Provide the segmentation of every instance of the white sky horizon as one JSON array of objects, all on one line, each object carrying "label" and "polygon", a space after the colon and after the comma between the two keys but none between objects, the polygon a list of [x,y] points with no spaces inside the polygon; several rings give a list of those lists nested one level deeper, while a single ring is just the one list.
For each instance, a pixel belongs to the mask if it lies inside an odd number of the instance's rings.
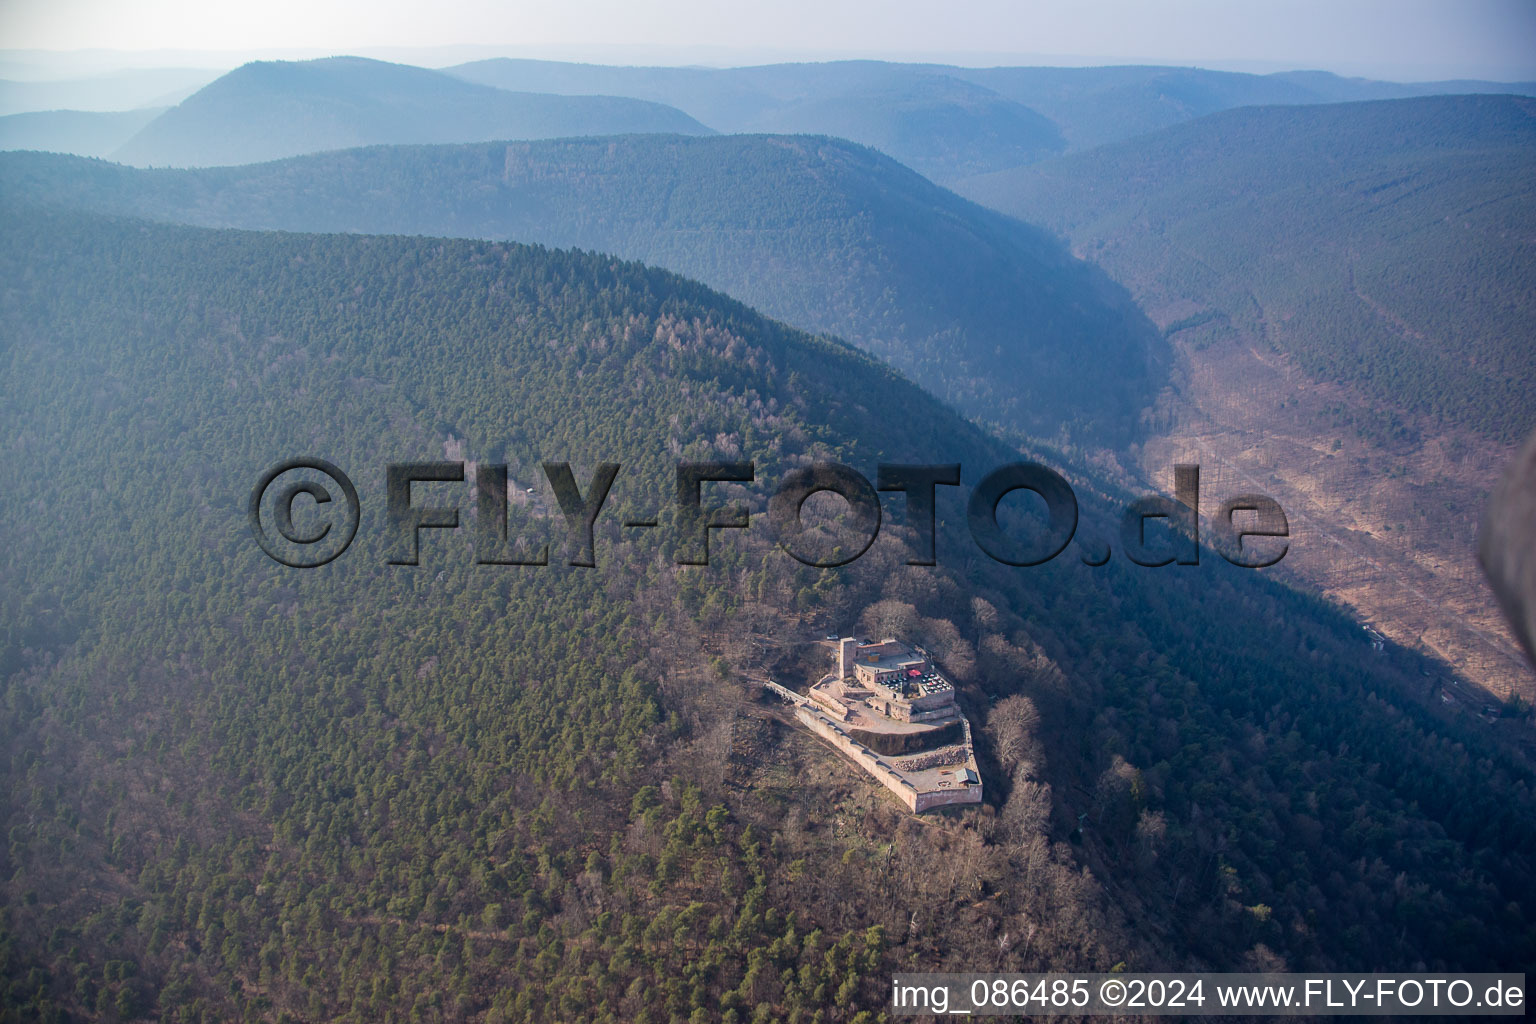
[{"label": "white sky horizon", "polygon": [[[780,5],[748,7],[715,0],[568,0],[560,5],[443,0],[429,9],[405,0],[271,0],[259,6],[191,0],[137,0],[131,8],[115,0],[0,0],[0,76],[38,80],[137,67],[233,67],[250,59],[292,59],[349,53],[437,67],[493,55],[625,64],[733,66],[796,60],[877,59],[985,66],[1008,64],[1073,66],[1148,63],[1247,71],[1317,70],[1398,81],[1474,78],[1508,82],[1536,80],[1536,3],[1531,0],[1292,0],[1288,3],[1235,0],[1080,0],[1070,3],[1021,3],[1016,0],[954,0],[947,9],[921,0],[781,0]],[[498,43],[462,43],[466,39],[503,39]]]}]

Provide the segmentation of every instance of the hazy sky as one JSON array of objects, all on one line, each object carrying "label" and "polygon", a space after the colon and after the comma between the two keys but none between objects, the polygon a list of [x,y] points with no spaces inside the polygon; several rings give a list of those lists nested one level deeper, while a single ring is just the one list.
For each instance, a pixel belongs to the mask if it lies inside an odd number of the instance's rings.
[{"label": "hazy sky", "polygon": [[490,0],[0,0],[0,49],[233,51],[229,64],[249,56],[288,56],[471,44],[512,54],[649,62],[746,63],[756,60],[875,56],[994,63],[1025,58],[1034,64],[1139,59],[1218,66],[1303,67],[1399,79],[1453,77],[1536,79],[1536,0],[1060,0],[1048,3],[1013,0],[779,0],[745,3],[734,0],[560,0],[536,3]]}]

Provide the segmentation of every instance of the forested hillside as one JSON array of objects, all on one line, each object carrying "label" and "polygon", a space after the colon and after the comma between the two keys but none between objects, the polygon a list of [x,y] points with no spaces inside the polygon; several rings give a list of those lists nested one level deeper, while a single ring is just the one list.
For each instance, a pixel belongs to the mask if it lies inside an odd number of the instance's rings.
[{"label": "forested hillside", "polygon": [[[760,527],[714,534],[709,567],[676,567],[673,468],[678,459],[755,459],[759,483],[710,493],[761,506],[783,471],[809,456],[845,461],[872,477],[878,461],[962,462],[966,484],[1017,455],[851,348],[798,333],[690,281],[604,256],[475,241],[214,231],[9,208],[0,222],[0,360],[8,398],[0,408],[0,523],[13,553],[0,586],[4,847],[0,849],[2,1003],[12,1018],[692,1021],[877,1020],[895,968],[1517,969],[1532,960],[1533,772],[1470,724],[1438,712],[1411,655],[1373,652],[1335,611],[1208,555],[1197,568],[1088,567],[1076,548],[1035,570],[991,563],[960,532],[964,495],[940,492],[939,568],[909,567],[899,509],[872,551],[845,570],[812,570],[775,551]],[[989,804],[919,822],[816,742],[780,725],[751,679],[816,673],[824,658],[792,642],[860,623],[919,636],[946,665],[978,730]],[[506,462],[516,485],[535,485],[540,461],[570,460],[583,484],[600,460],[624,465],[597,532],[597,569],[567,568],[554,518],[514,504],[510,535],[554,540],[549,567],[474,564],[472,489],[418,485],[416,503],[459,503],[465,530],[423,532],[420,567],[391,565],[383,514],[385,464],[445,458]],[[314,571],[283,569],[256,550],[245,505],[260,472],[296,454],[330,459],[356,479],[364,515],[352,550]],[[1065,467],[1077,487],[1087,544],[1109,537],[1124,497]],[[617,524],[660,511],[654,533]]]},{"label": "forested hillside", "polygon": [[1160,386],[1162,338],[1119,288],[1044,233],[966,202],[885,157],[837,139],[739,136],[692,139],[648,137],[446,147],[392,147],[328,154],[256,167],[147,173],[99,163],[23,154],[0,156],[0,180],[8,193],[50,203],[218,226],[459,235],[591,248],[645,261],[691,276],[805,330],[833,333],[880,357],[971,416],[1039,436],[1114,445],[1132,437],[1139,412]]},{"label": "forested hillside", "polygon": [[1066,233],[1076,250],[1108,269],[1149,308],[1186,302],[1189,315],[1168,327],[1175,331],[1233,324],[1259,333],[1316,378],[1357,385],[1375,397],[1512,444],[1536,425],[1536,225],[1536,100],[1519,97],[1470,96],[1233,111],[1038,166],[966,182],[961,191],[999,209]]},{"label": "forested hillside", "polygon": [[267,61],[248,63],[217,79],[146,125],[112,155],[128,164],[186,167],[242,164],[369,144],[470,142],[494,139],[551,138],[633,132],[708,133],[708,129],[676,109],[641,100],[607,96],[572,97],[510,92],[474,84],[426,69],[349,56],[299,62]]},{"label": "forested hillside", "polygon": [[1471,553],[1482,502],[1517,441],[1536,426],[1536,174],[1536,100],[1505,96],[1468,96],[1232,111],[1016,173],[976,179],[962,187],[969,195],[1055,228],[1128,287],[1170,339],[1173,391],[1149,417],[1142,457],[1149,472],[1173,459],[1198,459],[1271,490],[1294,513],[1293,524],[1309,537],[1289,567],[1397,640],[1434,653],[1495,693],[1533,695],[1536,679],[1510,635]]}]

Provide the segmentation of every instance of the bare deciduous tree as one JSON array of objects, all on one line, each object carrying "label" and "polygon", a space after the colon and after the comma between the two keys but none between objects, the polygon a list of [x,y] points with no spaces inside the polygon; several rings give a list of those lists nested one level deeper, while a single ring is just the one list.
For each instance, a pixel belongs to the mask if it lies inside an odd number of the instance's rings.
[{"label": "bare deciduous tree", "polygon": [[860,624],[872,639],[878,640],[890,637],[900,638],[910,636],[919,618],[916,609],[910,604],[895,600],[887,599],[875,603],[866,608],[860,618]]},{"label": "bare deciduous tree", "polygon": [[1033,702],[1026,696],[1015,694],[997,703],[988,713],[986,727],[993,741],[997,758],[1004,770],[1011,773],[1025,759],[1038,763],[1041,759],[1038,740],[1039,714]]}]

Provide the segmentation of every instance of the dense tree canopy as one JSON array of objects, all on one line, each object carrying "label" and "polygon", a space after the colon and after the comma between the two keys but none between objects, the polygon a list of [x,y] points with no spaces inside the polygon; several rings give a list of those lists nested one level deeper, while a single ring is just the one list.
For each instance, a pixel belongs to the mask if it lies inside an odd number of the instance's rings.
[{"label": "dense tree canopy", "polygon": [[13,153],[0,158],[0,177],[8,193],[31,201],[213,226],[458,235],[597,249],[684,273],[805,330],[835,334],[882,359],[971,416],[1039,436],[1108,444],[1126,440],[1161,380],[1161,337],[1120,288],[1042,232],[968,203],[877,153],[836,139],[756,136],[691,139],[636,135],[625,138],[464,146],[371,148],[240,168],[142,172],[94,161]]},{"label": "dense tree canopy", "polygon": [[[709,567],[673,565],[671,507],[677,459],[754,459],[761,483],[711,492],[763,509],[769,485],[799,460],[963,462],[967,484],[1016,455],[898,376],[847,346],[801,334],[690,281],[606,256],[482,242],[214,231],[9,208],[0,237],[1,520],[12,554],[0,587],[4,846],[0,848],[0,1004],[10,1019],[850,1020],[878,1017],[892,970],[1275,966],[1299,969],[1518,968],[1532,959],[1532,769],[1473,723],[1432,708],[1418,658],[1371,651],[1354,625],[1319,603],[1208,556],[1199,567],[1085,566],[1077,551],[1031,571],[990,563],[960,531],[964,494],[941,494],[939,567],[911,568],[897,505],[876,547],[846,570],[809,570],[775,550],[759,527],[717,535]],[[751,679],[811,677],[826,661],[797,641],[851,625],[878,602],[943,649],[980,742],[989,804],[919,822],[814,740],[782,724]],[[422,485],[421,501],[458,499],[464,530],[426,532],[420,567],[390,566],[382,512],[386,463],[449,458],[506,462],[515,485],[535,486],[540,460],[570,460],[583,484],[599,460],[625,467],[599,527],[597,569],[475,565],[470,487]],[[259,553],[245,516],[248,491],[264,468],[299,453],[327,457],[357,479],[364,519],[353,549],[321,570],[286,570]],[[1085,535],[1108,537],[1126,498],[1065,466],[1078,492]],[[510,533],[560,548],[561,531],[539,491],[511,509]],[[628,515],[660,513],[656,532],[624,530]]]},{"label": "dense tree canopy", "polygon": [[1006,212],[1045,224],[1070,236],[1075,249],[1105,266],[1149,308],[1183,303],[1196,311],[1167,325],[1170,333],[1242,331],[1265,340],[1319,380],[1356,385],[1374,399],[1512,444],[1536,427],[1536,241],[1536,99],[1511,96],[1440,97],[1393,101],[1235,110],[1029,168],[971,180],[961,191]]}]

